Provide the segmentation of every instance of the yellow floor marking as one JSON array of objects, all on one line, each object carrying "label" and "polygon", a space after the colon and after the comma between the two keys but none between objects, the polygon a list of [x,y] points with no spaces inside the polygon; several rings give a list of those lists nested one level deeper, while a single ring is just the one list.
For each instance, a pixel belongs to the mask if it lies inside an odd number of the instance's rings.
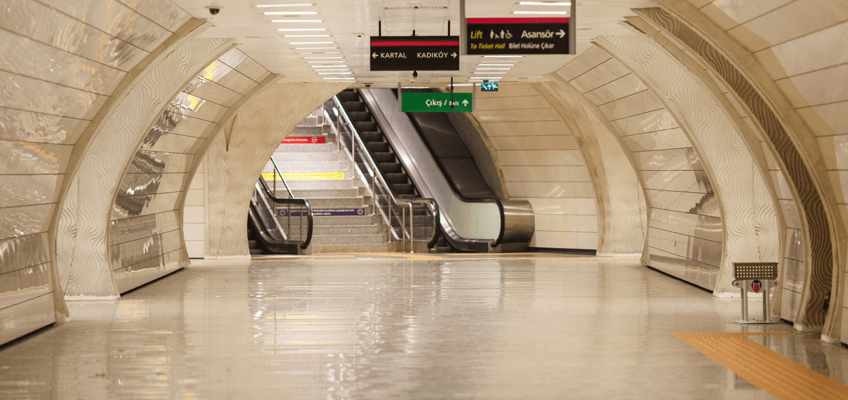
[{"label": "yellow floor marking", "polygon": [[676,336],[753,384],[780,399],[827,399],[848,398],[848,388],[745,337],[751,335],[802,335],[811,333],[776,332],[774,333],[675,333]]}]

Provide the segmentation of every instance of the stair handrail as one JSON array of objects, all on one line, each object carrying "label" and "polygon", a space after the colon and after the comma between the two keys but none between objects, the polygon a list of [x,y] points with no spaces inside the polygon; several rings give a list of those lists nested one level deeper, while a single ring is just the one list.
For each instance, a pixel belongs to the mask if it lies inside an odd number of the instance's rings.
[{"label": "stair handrail", "polygon": [[274,168],[274,192],[276,195],[276,176],[279,175],[282,182],[288,194],[290,199],[294,199],[294,196],[291,190],[281,172],[272,155],[270,158],[270,160]]},{"label": "stair handrail", "polygon": [[[276,192],[272,192],[272,190],[268,185],[263,176],[260,175],[259,182],[265,193],[274,203],[279,204],[298,205],[306,208],[307,228],[306,238],[300,245],[300,249],[307,249],[310,245],[313,234],[314,217],[312,208],[308,200],[291,198],[287,199],[281,199],[276,197]],[[274,163],[275,171],[280,174],[281,179],[285,182],[285,179],[284,179]],[[301,222],[303,217],[303,212],[300,213]],[[290,211],[287,214],[290,219]],[[302,222],[299,229],[302,229]],[[289,228],[292,226],[289,222]],[[289,186],[286,184],[287,190]],[[289,193],[291,195],[290,190]]]},{"label": "stair handrail", "polygon": [[[364,157],[368,169],[368,173],[372,176],[372,187],[375,181],[379,181],[381,187],[388,195],[389,201],[388,208],[388,212],[382,212],[384,219],[392,233],[405,244],[405,226],[401,226],[401,235],[396,235],[391,222],[392,216],[392,203],[403,206],[411,206],[414,204],[423,204],[428,205],[433,215],[433,233],[428,243],[428,248],[432,248],[438,239],[438,222],[440,219],[440,213],[439,208],[434,199],[428,198],[404,199],[399,199],[394,196],[367,148],[361,138],[357,130],[342,106],[341,102],[337,96],[333,96],[334,108],[338,110],[339,116],[343,117]],[[353,147],[348,154],[351,158],[355,168],[359,169],[353,153]],[[412,218],[410,218],[410,243],[413,238],[412,229],[413,227]],[[341,143],[341,131],[336,127],[338,139]],[[370,188],[372,195],[376,197],[375,188]],[[361,170],[359,172],[360,176],[364,177]],[[328,119],[332,120],[328,113],[327,115]],[[374,205],[379,207],[376,201]],[[325,106],[325,114],[327,113]]]}]

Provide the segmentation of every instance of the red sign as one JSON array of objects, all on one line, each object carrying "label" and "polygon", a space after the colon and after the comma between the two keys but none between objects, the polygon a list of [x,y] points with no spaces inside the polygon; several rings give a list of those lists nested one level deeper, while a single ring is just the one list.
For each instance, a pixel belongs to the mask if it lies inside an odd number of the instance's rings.
[{"label": "red sign", "polygon": [[326,143],[326,137],[286,137],[282,143],[285,144],[321,144]]}]

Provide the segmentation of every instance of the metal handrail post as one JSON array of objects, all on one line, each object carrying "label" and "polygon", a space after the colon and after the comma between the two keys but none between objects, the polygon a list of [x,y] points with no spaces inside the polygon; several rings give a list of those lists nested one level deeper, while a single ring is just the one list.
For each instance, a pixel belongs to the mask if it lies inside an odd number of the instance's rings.
[{"label": "metal handrail post", "polygon": [[406,220],[406,209],[404,206],[402,209],[402,223],[401,227],[402,245],[401,252],[405,252],[406,250],[406,234],[404,229]]},{"label": "metal handrail post", "polygon": [[387,223],[389,232],[389,241],[391,244],[392,240],[392,236],[391,234],[392,228],[392,200],[390,196],[387,196],[388,212],[388,219]]},{"label": "metal handrail post", "polygon": [[746,280],[742,280],[742,291],[741,295],[742,299],[741,304],[742,302],[742,321],[748,321],[748,297],[747,293],[748,281]]},{"label": "metal handrail post", "polygon": [[410,253],[414,253],[414,216],[413,203],[409,202],[410,214],[410,231],[409,229],[410,235]]},{"label": "metal handrail post", "polygon": [[764,282],[764,293],[763,291],[764,303],[763,316],[765,322],[770,322],[770,299],[769,294],[770,282],[767,278]]},{"label": "metal handrail post", "polygon": [[301,206],[299,213],[299,239],[302,240],[303,236],[303,220],[304,212]]}]

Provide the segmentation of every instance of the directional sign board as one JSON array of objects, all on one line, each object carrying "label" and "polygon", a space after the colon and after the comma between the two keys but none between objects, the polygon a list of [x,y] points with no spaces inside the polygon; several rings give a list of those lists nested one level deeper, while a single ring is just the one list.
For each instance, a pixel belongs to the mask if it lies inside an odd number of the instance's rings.
[{"label": "directional sign board", "polygon": [[467,18],[467,55],[508,55],[531,54],[570,54],[574,52],[569,45],[569,18]]},{"label": "directional sign board", "polygon": [[497,92],[499,87],[499,83],[497,82],[482,82],[480,83],[481,91],[484,92]]},{"label": "directional sign board", "polygon": [[460,64],[459,36],[404,36],[400,37],[378,36],[371,36],[370,71],[437,71],[441,70],[458,71]]},{"label": "directional sign board", "polygon": [[409,92],[402,92],[402,112],[472,112],[472,93],[457,93],[453,94],[453,108],[451,108],[451,93],[431,93]]}]

